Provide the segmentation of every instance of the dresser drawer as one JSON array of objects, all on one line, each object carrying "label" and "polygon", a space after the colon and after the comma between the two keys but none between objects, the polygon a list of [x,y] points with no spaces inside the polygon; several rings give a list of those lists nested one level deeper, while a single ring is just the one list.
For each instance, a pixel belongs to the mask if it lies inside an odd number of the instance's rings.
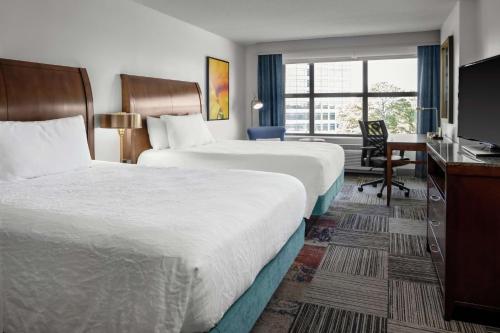
[{"label": "dresser drawer", "polygon": [[445,277],[446,277],[444,256],[441,251],[435,236],[432,228],[428,227],[428,233],[427,238],[432,261],[436,270],[443,292],[446,290],[444,288],[445,284]]},{"label": "dresser drawer", "polygon": [[428,180],[428,214],[427,218],[428,224],[428,228],[432,229],[433,235],[435,235],[440,251],[445,258],[446,254],[446,204],[440,192],[430,177]]}]

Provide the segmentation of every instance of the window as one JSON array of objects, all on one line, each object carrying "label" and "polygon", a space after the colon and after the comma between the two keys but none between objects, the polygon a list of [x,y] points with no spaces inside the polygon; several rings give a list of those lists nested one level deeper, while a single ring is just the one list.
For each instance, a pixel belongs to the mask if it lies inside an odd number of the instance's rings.
[{"label": "window", "polygon": [[384,119],[390,133],[416,133],[417,60],[414,58],[397,59],[366,60],[285,65],[285,117],[287,132],[292,134],[327,135],[360,135],[358,120],[369,120]]},{"label": "window", "polygon": [[390,133],[416,133],[416,106],[417,102],[416,98],[417,84],[417,59],[394,59],[372,60],[368,61],[368,87],[369,91],[368,104],[368,120],[384,119]]},{"label": "window", "polygon": [[380,92],[381,87],[392,87],[392,91],[415,92],[417,87],[417,59],[413,58],[408,59],[394,59],[372,60],[368,61],[368,84],[370,92]]},{"label": "window", "polygon": [[286,98],[285,103],[285,116],[286,128],[288,133],[305,133],[309,131],[309,123],[310,119],[309,98]]},{"label": "window", "polygon": [[349,92],[354,93],[361,93],[363,89],[362,62],[360,61],[354,61],[350,62],[315,63],[314,67],[314,85],[316,93],[345,93]]},{"label": "window", "polygon": [[290,64],[286,65],[285,78],[286,76],[285,94],[293,93],[309,93],[309,64]]},{"label": "window", "polygon": [[[359,126],[356,119],[362,119],[362,98],[358,97],[319,97],[314,99],[315,103],[314,113],[315,115],[315,125],[324,125],[322,126],[315,126],[315,134],[335,134],[339,133],[344,134],[360,134]],[[351,124],[353,118],[355,123]]]}]

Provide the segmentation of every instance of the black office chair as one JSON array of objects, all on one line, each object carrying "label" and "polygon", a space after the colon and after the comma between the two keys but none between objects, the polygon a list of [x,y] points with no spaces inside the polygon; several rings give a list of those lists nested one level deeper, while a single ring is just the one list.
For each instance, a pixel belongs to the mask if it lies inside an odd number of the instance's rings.
[{"label": "black office chair", "polygon": [[[378,120],[376,121],[359,121],[363,138],[363,143],[361,161],[362,166],[384,169],[384,177],[380,179],[362,184],[358,187],[358,191],[362,192],[364,186],[371,185],[375,188],[379,183],[383,183],[379,193],[377,193],[377,197],[381,198],[384,189],[387,185],[386,176],[387,161],[386,152],[388,133],[384,120]],[[392,155],[392,166],[397,167],[411,163],[409,159],[404,157],[404,151],[401,151],[399,156]],[[392,180],[392,185],[396,186],[401,190],[405,190],[405,197],[409,197],[410,189],[404,186],[403,182]]]}]

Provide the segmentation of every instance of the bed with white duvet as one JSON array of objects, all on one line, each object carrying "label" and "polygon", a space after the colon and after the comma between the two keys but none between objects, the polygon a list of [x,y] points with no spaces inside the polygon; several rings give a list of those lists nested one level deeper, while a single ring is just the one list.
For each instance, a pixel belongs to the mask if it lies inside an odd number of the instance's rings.
[{"label": "bed with white duvet", "polygon": [[[284,141],[261,141],[225,140],[213,136],[211,132],[215,123],[208,125],[204,118],[203,97],[198,83],[122,74],[122,104],[124,112],[140,114],[143,120],[143,128],[131,132],[124,144],[125,154],[130,161],[144,166],[231,169],[240,169],[266,171],[287,174],[295,177],[301,181],[305,187],[307,195],[307,203],[304,217],[308,218],[312,215],[323,215],[329,208],[331,203],[342,187],[344,168],[344,152],[341,146],[331,143]],[[231,138],[236,138],[236,132]]]},{"label": "bed with white duvet", "polygon": [[227,310],[250,286],[261,269],[277,254],[301,223],[305,207],[305,190],[301,182],[288,175],[260,172],[215,170],[191,170],[148,168],[122,164],[92,162],[92,167],[20,181],[3,182],[0,187],[0,218],[1,302],[0,331],[11,332],[149,332],[207,331],[219,321]]},{"label": "bed with white duvet", "polygon": [[284,141],[214,140],[209,143],[178,149],[167,148],[163,149],[150,149],[141,153],[138,160],[138,165],[160,167],[192,167],[212,169],[244,169],[282,173],[294,176],[304,184],[307,195],[307,200],[305,212],[305,217],[309,218],[312,213],[318,198],[327,193],[334,183],[344,174],[344,151],[339,145],[328,143]]}]

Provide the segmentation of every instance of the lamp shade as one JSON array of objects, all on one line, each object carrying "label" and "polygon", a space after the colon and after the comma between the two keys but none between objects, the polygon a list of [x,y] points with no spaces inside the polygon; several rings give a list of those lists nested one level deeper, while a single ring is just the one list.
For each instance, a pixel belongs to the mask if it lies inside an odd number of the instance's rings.
[{"label": "lamp shade", "polygon": [[141,115],[137,113],[132,113],[119,112],[115,113],[97,114],[95,119],[96,121],[96,127],[100,128],[123,129],[137,129],[142,127]]},{"label": "lamp shade", "polygon": [[254,110],[258,110],[262,108],[263,106],[263,105],[262,101],[256,98],[255,97],[252,101],[251,106],[253,111]]}]

